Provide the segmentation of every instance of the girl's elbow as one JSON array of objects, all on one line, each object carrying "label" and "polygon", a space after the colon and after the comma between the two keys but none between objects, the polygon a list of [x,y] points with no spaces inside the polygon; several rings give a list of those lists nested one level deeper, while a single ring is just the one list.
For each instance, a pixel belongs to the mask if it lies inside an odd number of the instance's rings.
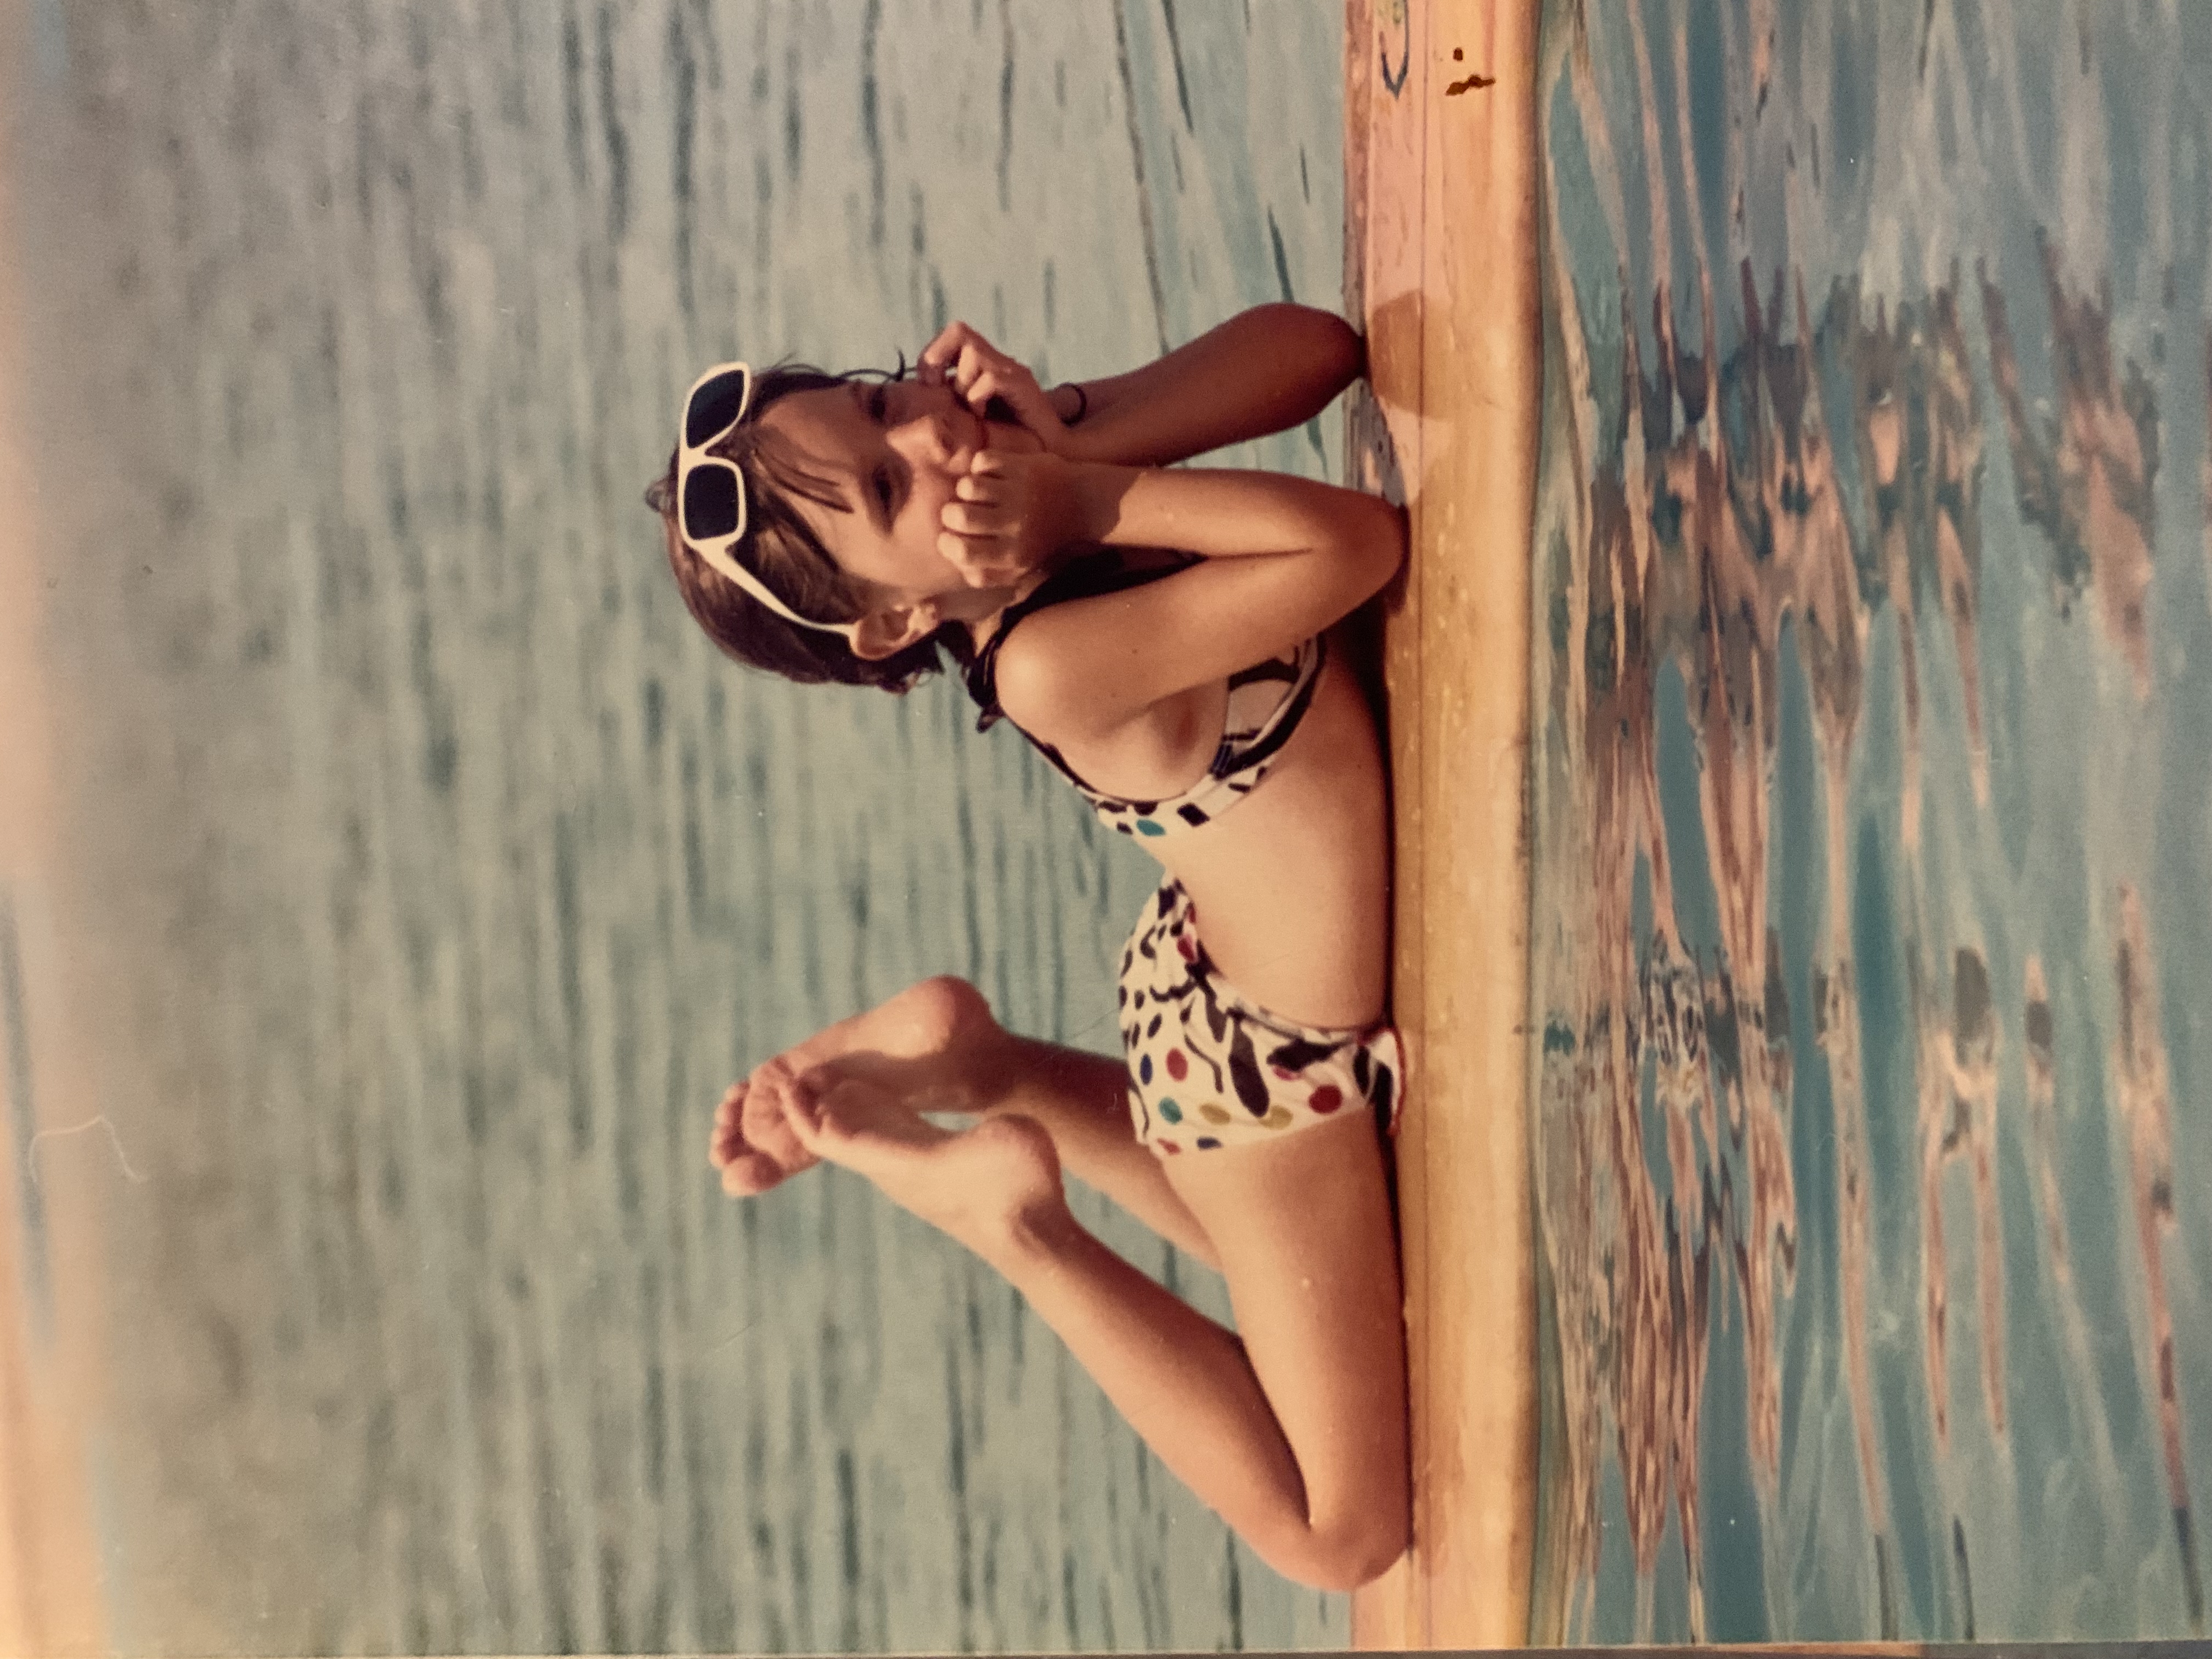
[{"label": "girl's elbow", "polygon": [[1343,318],[1329,311],[1309,310],[1310,325],[1315,337],[1314,348],[1317,362],[1322,365],[1333,395],[1348,386],[1365,372],[1365,343],[1363,335]]},{"label": "girl's elbow", "polygon": [[1408,520],[1404,509],[1378,496],[1364,496],[1365,520],[1358,541],[1370,583],[1370,592],[1381,590],[1395,577],[1406,561],[1408,544]]},{"label": "girl's elbow", "polygon": [[1358,331],[1337,313],[1291,301],[1275,301],[1255,307],[1249,316],[1265,333],[1267,352],[1283,362],[1297,364],[1325,404],[1364,371],[1364,341]]},{"label": "girl's elbow", "polygon": [[1407,1526],[1401,1525],[1371,1527],[1358,1536],[1347,1540],[1331,1552],[1326,1564],[1331,1582],[1326,1588],[1337,1593],[1351,1593],[1379,1579],[1402,1557],[1410,1540]]},{"label": "girl's elbow", "polygon": [[1341,379],[1341,383],[1347,384],[1361,374],[1364,367],[1364,339],[1359,331],[1348,321],[1334,313],[1316,308],[1304,308],[1314,334],[1316,352]]},{"label": "girl's elbow", "polygon": [[1387,1512],[1379,1506],[1365,1516],[1348,1516],[1334,1527],[1309,1528],[1286,1547],[1260,1552],[1279,1573],[1309,1588],[1329,1593],[1348,1593],[1372,1583],[1396,1563],[1410,1543],[1410,1518],[1402,1511]]}]

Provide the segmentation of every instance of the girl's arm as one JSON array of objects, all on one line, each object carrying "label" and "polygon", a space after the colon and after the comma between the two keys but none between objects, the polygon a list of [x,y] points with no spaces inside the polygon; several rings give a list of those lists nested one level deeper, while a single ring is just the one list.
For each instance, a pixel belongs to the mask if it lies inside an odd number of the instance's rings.
[{"label": "girl's arm", "polygon": [[[1364,370],[1364,342],[1349,324],[1332,313],[1279,302],[1249,309],[1143,368],[1111,378],[1080,383],[1088,411],[1072,432],[1071,459],[1129,465],[1163,465],[1301,425],[1319,413]],[[1054,388],[1055,406],[1077,401],[1067,388]]]},{"label": "girl's arm", "polygon": [[1125,465],[1163,465],[1299,425],[1316,415],[1363,371],[1364,346],[1358,332],[1334,313],[1286,302],[1249,309],[1145,367],[1122,374],[1038,391],[1030,373],[962,323],[951,324],[921,354],[921,373],[950,380],[979,412],[994,398],[1002,399],[1053,453],[1069,459]]},{"label": "girl's arm", "polygon": [[1141,468],[1076,464],[1043,454],[982,456],[945,511],[943,545],[975,586],[1012,586],[1068,543],[1176,549],[1202,556],[1200,564],[1133,589],[1044,608],[1008,640],[997,661],[997,688],[1006,712],[1023,729],[1054,744],[1107,738],[1163,701],[1277,655],[1337,622],[1383,586],[1402,561],[1406,538],[1401,512],[1378,498],[1294,477],[1255,471]]}]

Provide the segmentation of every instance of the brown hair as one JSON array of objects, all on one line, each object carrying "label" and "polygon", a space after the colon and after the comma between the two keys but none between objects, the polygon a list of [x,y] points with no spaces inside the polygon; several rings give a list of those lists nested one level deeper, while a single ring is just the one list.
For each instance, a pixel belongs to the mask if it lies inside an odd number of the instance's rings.
[{"label": "brown hair", "polygon": [[[795,505],[798,499],[842,511],[847,505],[830,482],[805,470],[784,446],[763,434],[759,416],[782,398],[795,393],[835,388],[857,380],[900,378],[878,370],[835,374],[803,364],[784,364],[756,374],[746,418],[715,451],[738,468],[747,495],[747,533],[732,551],[796,613],[823,622],[851,622],[865,614],[869,596],[860,583],[839,568]],[[861,658],[840,635],[803,627],[778,616],[702,560],[682,540],[676,518],[677,453],[672,450],[665,472],[647,487],[644,501],[663,520],[667,556],[684,604],[707,635],[725,653],[742,663],[799,683],[868,685],[898,694],[942,666],[941,646],[963,664],[972,653],[965,627],[951,623],[886,659]]]}]

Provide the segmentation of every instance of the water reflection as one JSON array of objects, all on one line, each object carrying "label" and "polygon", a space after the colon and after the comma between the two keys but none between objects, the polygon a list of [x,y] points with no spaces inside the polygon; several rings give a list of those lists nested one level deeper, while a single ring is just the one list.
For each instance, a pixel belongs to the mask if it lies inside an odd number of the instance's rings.
[{"label": "water reflection", "polygon": [[[1876,287],[1856,262],[1752,259],[1762,185],[1793,227],[1820,216],[1817,145],[1742,136],[1784,82],[1771,9],[1732,8],[1727,165],[1703,149],[1687,21],[1670,28],[1674,86],[1659,82],[1647,17],[1555,16],[1547,46],[1547,371],[1553,381],[1539,517],[1535,998],[1540,1222],[1555,1333],[1538,1634],[1550,1638],[2089,1634],[2203,1629],[2185,1401],[2212,1376],[2198,1272],[2179,1267],[2178,1235],[2204,1236],[2202,1190],[2177,1198],[2171,1081],[2194,1037],[2162,1023],[2154,949],[2179,948],[2202,974],[2203,928],[2171,908],[2212,876],[2198,834],[2100,845],[2106,805],[2025,787],[2068,761],[2032,740],[2069,724],[2084,752],[2118,751],[2142,709],[2205,714],[2212,696],[2157,605],[2161,401],[2201,422],[2204,389],[2117,346],[2146,331],[2117,308],[2101,252],[2030,227],[2039,284],[2003,283],[1995,253],[1948,256],[1933,283]],[[2136,1595],[2084,1613],[2099,1564],[2063,1559],[2036,1519],[2061,1477],[2085,1495]],[[2131,1200],[2127,1224],[2104,1225],[2088,1152],[2108,1121]],[[2185,717],[2154,727],[2130,785],[2154,785],[2188,754]],[[2005,577],[1993,636],[1989,562],[2048,565],[2041,602]],[[2059,686],[2100,685],[2102,660],[2120,693],[2076,712]],[[2100,1257],[2084,1280],[2069,1217],[2090,1217]],[[2046,890],[2032,878],[2051,837],[2075,865]],[[2170,314],[2154,338],[2203,331],[2199,317]],[[1709,240],[1702,216],[1717,194],[1729,222]],[[2080,611],[2092,633],[2049,635]],[[2136,1382],[2155,1425],[2137,1431]]]}]

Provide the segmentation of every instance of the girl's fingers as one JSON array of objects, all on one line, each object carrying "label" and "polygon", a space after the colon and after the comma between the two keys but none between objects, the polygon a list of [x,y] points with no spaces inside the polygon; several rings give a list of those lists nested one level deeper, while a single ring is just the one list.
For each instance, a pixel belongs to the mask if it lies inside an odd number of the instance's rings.
[{"label": "girl's fingers", "polygon": [[1019,577],[1020,564],[1005,553],[1003,542],[995,538],[966,538],[946,530],[938,538],[938,551],[960,572],[963,580],[972,588],[1006,586]]},{"label": "girl's fingers", "polygon": [[1065,424],[1027,367],[1011,362],[1003,368],[983,378],[969,396],[970,405],[981,412],[991,398],[997,398],[1033,438],[1044,445],[1066,431]]},{"label": "girl's fingers", "polygon": [[918,368],[940,368],[946,356],[957,349],[957,331],[965,325],[957,320],[947,324],[921,349],[917,360]]},{"label": "girl's fingers", "polygon": [[974,336],[974,331],[965,322],[956,320],[946,325],[921,352],[918,367],[929,370],[933,377],[929,383],[940,385],[948,376],[951,366],[956,362],[962,349]]},{"label": "girl's fingers", "polygon": [[995,366],[988,366],[981,369],[963,387],[963,394],[970,407],[978,413],[983,412],[992,399],[1002,396],[1002,374]]},{"label": "girl's fingers", "polygon": [[940,509],[940,528],[958,537],[975,541],[1003,542],[1018,531],[1020,517],[998,503],[975,503],[957,501],[946,504]]},{"label": "girl's fingers", "polygon": [[970,586],[989,586],[981,575],[987,562],[969,539],[948,529],[940,532],[937,540],[938,552],[959,571],[963,580]]},{"label": "girl's fingers", "polygon": [[953,370],[953,388],[975,410],[983,406],[975,398],[975,384],[991,371],[991,355],[974,338],[969,338],[969,343],[960,348],[960,362]]},{"label": "girl's fingers", "polygon": [[1018,365],[1002,360],[985,362],[967,386],[965,394],[972,406],[980,410],[993,398],[1001,398],[1012,404],[1020,397],[1021,377]]},{"label": "girl's fingers", "polygon": [[999,399],[1031,433],[1048,437],[1063,429],[1064,423],[1026,365],[1002,352],[964,322],[950,323],[922,351],[916,372],[925,385],[948,385],[975,412],[984,414],[994,399]]},{"label": "girl's fingers", "polygon": [[922,351],[918,372],[925,385],[949,385],[974,411],[985,415],[995,398],[1032,433],[1044,437],[1063,429],[1063,422],[1026,365],[999,350],[970,326],[957,322],[947,325]]}]

